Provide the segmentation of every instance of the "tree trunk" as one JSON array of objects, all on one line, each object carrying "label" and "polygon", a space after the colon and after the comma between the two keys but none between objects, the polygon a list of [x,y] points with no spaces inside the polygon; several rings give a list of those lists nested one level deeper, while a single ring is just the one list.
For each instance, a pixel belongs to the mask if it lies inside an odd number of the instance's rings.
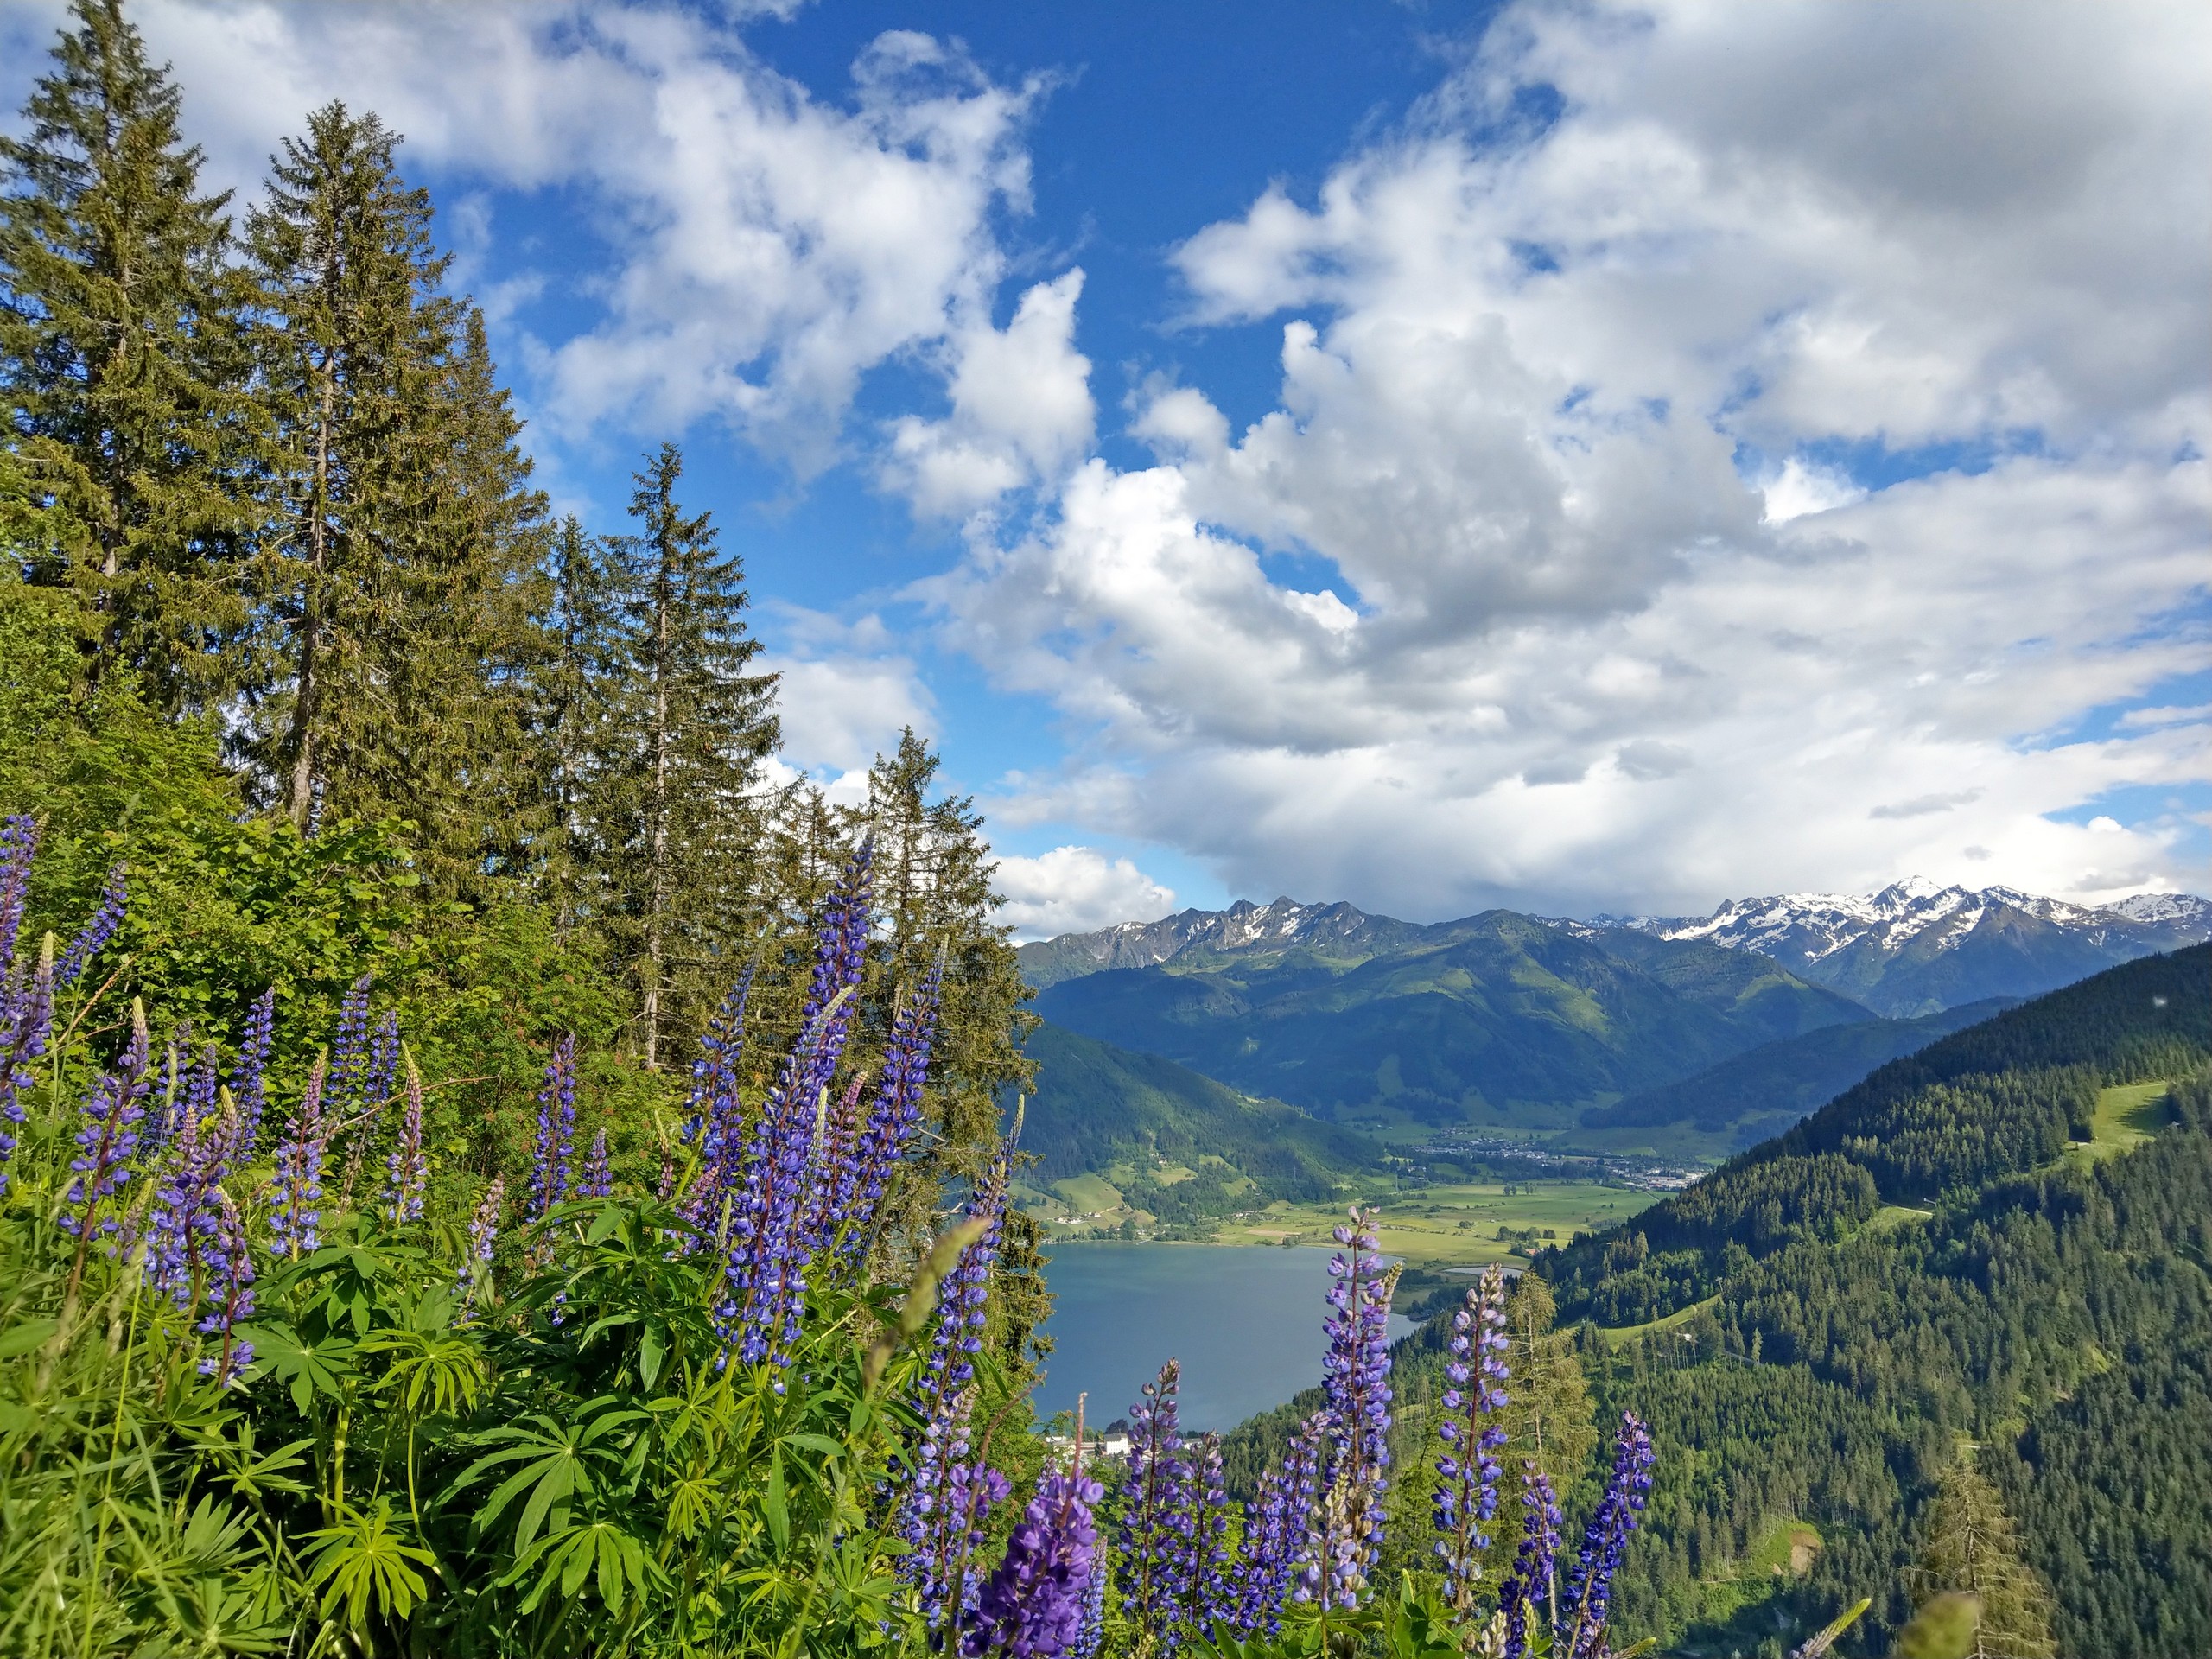
[{"label": "tree trunk", "polygon": [[298,676],[287,742],[293,757],[287,810],[293,822],[304,833],[312,821],[315,772],[315,702],[319,687],[316,677],[321,631],[324,576],[327,567],[330,441],[334,404],[334,372],[328,355],[325,358],[318,411],[315,479],[311,499],[308,570],[303,599]]}]

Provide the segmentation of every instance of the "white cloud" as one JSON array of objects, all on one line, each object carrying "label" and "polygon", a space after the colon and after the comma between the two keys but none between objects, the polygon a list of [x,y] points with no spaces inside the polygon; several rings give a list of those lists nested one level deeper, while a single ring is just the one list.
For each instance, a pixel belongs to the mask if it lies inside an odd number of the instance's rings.
[{"label": "white cloud", "polygon": [[[953,636],[1014,689],[1047,697],[1089,725],[1089,745],[1017,808],[1168,842],[1212,862],[1233,890],[1304,892],[1430,916],[1480,904],[1695,909],[1726,893],[1875,884],[1910,872],[2057,892],[2190,879],[2180,819],[2098,830],[2050,817],[2122,785],[2190,783],[2212,772],[2212,740],[2186,723],[2065,741],[2089,709],[2138,699],[2202,661],[2211,400],[2204,391],[2212,32],[2200,8],[2131,7],[2127,29],[2079,8],[1729,7],[1684,0],[1667,6],[1516,7],[1408,129],[1348,158],[1306,207],[1271,189],[1242,219],[1200,231],[1178,253],[1194,323],[1282,322],[1281,407],[1238,433],[1198,388],[1150,387],[1132,424],[1159,462],[1126,473],[1094,460],[1071,475],[1051,520],[1007,544],[980,539],[963,569],[926,588]],[[1827,456],[1946,444],[1973,465],[1880,488]],[[1468,136],[1510,123],[1514,90],[1541,79],[1565,95],[1559,121],[1504,146]],[[1320,556],[1356,603],[1281,580],[1276,553]]]},{"label": "white cloud", "polygon": [[849,651],[834,651],[821,654],[763,653],[756,659],[755,671],[779,674],[778,712],[783,731],[783,760],[802,771],[864,775],[876,755],[895,751],[901,729],[910,726],[927,736],[935,728],[934,703],[911,660],[899,654],[866,655]]},{"label": "white cloud", "polygon": [[1084,273],[1075,269],[1025,292],[1006,330],[995,329],[984,315],[954,331],[945,348],[955,365],[950,377],[950,416],[937,422],[906,416],[893,423],[884,475],[926,516],[957,517],[989,505],[1010,491],[1041,481],[1056,482],[1090,444],[1096,412],[1089,386],[1090,361],[1073,349],[1074,316]]},{"label": "white cloud", "polygon": [[[668,431],[710,416],[807,474],[832,460],[859,378],[871,366],[952,338],[987,311],[1004,268],[989,216],[1028,203],[1024,126],[1043,83],[999,86],[956,48],[910,30],[885,33],[855,63],[848,103],[822,99],[761,63],[731,29],[695,12],[601,3],[283,6],[267,0],[138,0],[132,16],[185,89],[186,130],[208,150],[210,181],[256,194],[270,154],[327,99],[375,111],[406,138],[402,168],[434,165],[464,181],[518,189],[574,188],[604,235],[606,267],[582,293],[597,315],[573,337],[525,343],[532,412],[571,435],[610,421]],[[0,87],[12,108],[41,66],[60,8],[14,0],[0,25],[0,40],[18,48]],[[782,3],[723,8],[725,18],[791,10]],[[527,286],[486,296],[505,309],[529,295]]]},{"label": "white cloud", "polygon": [[1043,938],[1066,932],[1092,931],[1122,921],[1155,919],[1173,911],[1174,892],[1147,877],[1127,857],[1112,858],[1090,847],[1067,845],[1035,857],[1000,855],[994,885],[1006,898],[999,919],[1014,929],[1018,939]]}]

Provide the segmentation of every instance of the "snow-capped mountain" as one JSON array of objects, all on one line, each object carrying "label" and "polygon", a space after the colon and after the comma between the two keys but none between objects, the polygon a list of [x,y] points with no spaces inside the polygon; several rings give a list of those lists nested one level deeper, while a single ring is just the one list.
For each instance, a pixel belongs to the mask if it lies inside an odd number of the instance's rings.
[{"label": "snow-capped mountain", "polygon": [[2139,895],[2109,906],[2084,906],[1995,887],[1979,891],[1915,878],[1866,895],[1803,893],[1730,900],[1705,918],[1600,918],[1671,939],[1694,939],[1764,954],[1801,977],[1855,998],[1881,1014],[1907,1018],[1994,995],[2035,995],[2127,960],[2212,938],[2212,902],[2187,894]]},{"label": "snow-capped mountain", "polygon": [[1068,979],[1109,969],[1153,966],[1194,948],[1232,950],[1339,943],[1382,949],[1421,931],[1417,927],[1387,918],[1370,916],[1345,903],[1300,904],[1284,897],[1262,906],[1243,899],[1218,912],[1190,908],[1155,922],[1121,924],[1090,933],[1065,935],[1020,947],[1023,975],[1039,988]]}]

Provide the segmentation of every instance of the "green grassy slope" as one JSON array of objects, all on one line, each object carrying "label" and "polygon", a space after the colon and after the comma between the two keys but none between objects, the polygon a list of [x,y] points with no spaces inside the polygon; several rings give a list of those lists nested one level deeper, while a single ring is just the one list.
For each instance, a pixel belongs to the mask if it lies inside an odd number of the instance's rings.
[{"label": "green grassy slope", "polygon": [[1283,1099],[1319,1115],[1353,1122],[1499,1122],[1535,1127],[1564,1127],[1580,1108],[1690,1076],[1725,1058],[1777,1038],[1869,1017],[1858,1005],[1795,979],[1761,957],[1710,946],[1654,940],[1631,946],[1642,961],[1524,916],[1495,912],[1421,931],[1414,941],[1373,950],[1368,943],[1281,949],[1192,950],[1154,967],[1102,971],[1048,987],[1036,1006],[1054,1024],[1128,1048],[1162,1055],[1244,1092]]}]

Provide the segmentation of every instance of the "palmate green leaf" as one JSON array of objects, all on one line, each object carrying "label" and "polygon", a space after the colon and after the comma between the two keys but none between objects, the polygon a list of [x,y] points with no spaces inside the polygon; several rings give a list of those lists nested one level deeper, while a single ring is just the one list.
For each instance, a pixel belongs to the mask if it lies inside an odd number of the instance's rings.
[{"label": "palmate green leaf", "polygon": [[287,1322],[273,1321],[241,1325],[237,1334],[254,1345],[255,1361],[248,1375],[271,1373],[288,1384],[296,1408],[305,1414],[315,1395],[342,1399],[347,1383],[358,1375],[353,1363],[357,1345],[350,1339],[332,1336],[311,1342]]},{"label": "palmate green leaf", "polygon": [[60,1328],[58,1319],[48,1316],[27,1319],[0,1332],[0,1359],[16,1357],[33,1351],[45,1344]]},{"label": "palmate green leaf", "polygon": [[626,1607],[665,1591],[670,1581],[642,1540],[610,1521],[601,1519],[554,1530],[526,1549],[499,1582],[505,1588],[535,1580],[519,1607],[524,1613],[534,1612],[554,1592],[565,1601],[575,1601],[589,1587],[613,1618],[622,1618]]},{"label": "palmate green leaf", "polygon": [[453,1484],[455,1492],[465,1490],[496,1469],[521,1460],[525,1465],[500,1482],[474,1516],[478,1527],[487,1531],[524,1491],[531,1493],[518,1525],[512,1546],[519,1557],[550,1516],[556,1526],[565,1525],[569,1506],[575,1497],[594,1496],[598,1490],[593,1466],[605,1471],[622,1467],[624,1448],[612,1442],[614,1434],[632,1424],[645,1421],[647,1414],[635,1409],[591,1409],[612,1404],[604,1397],[578,1408],[578,1417],[564,1423],[537,1414],[515,1425],[487,1432],[476,1439],[499,1447],[475,1460]]},{"label": "palmate green leaf", "polygon": [[415,1566],[432,1566],[435,1560],[428,1550],[407,1543],[397,1528],[390,1499],[380,1499],[373,1511],[348,1510],[337,1523],[306,1535],[315,1541],[309,1583],[321,1587],[321,1610],[329,1618],[342,1605],[349,1628],[362,1629],[370,1611],[394,1619],[405,1619],[425,1595],[426,1582]]}]

